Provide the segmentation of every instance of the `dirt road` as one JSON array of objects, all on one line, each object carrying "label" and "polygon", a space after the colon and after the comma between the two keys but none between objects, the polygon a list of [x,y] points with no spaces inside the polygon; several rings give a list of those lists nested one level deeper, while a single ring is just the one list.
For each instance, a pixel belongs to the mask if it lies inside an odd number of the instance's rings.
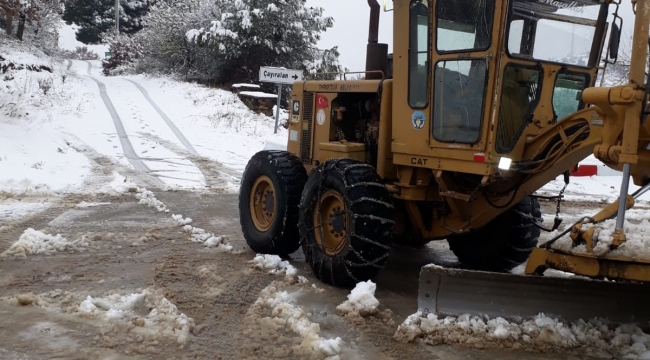
[{"label": "dirt road", "polygon": [[[66,239],[84,240],[51,255],[29,255],[25,258],[6,257],[0,263],[0,357],[7,359],[35,359],[54,358],[77,359],[163,359],[326,358],[324,353],[304,351],[304,336],[285,325],[269,326],[274,316],[259,300],[274,289],[288,292],[296,309],[303,312],[311,325],[318,324],[318,336],[323,339],[342,338],[339,359],[520,359],[573,359],[578,357],[559,354],[536,354],[522,351],[469,349],[464,347],[430,346],[420,342],[402,343],[392,339],[397,326],[416,310],[417,277],[420,266],[431,262],[453,265],[455,258],[446,248],[446,242],[436,243],[423,250],[396,248],[385,271],[376,280],[380,312],[368,317],[346,318],[337,314],[336,306],[345,300],[350,290],[332,288],[317,281],[302,260],[300,251],[292,256],[291,262],[307,280],[306,284],[285,282],[283,277],[252,268],[249,262],[256,256],[246,246],[239,227],[236,195],[207,192],[155,191],[155,195],[170,211],[165,213],[139,203],[134,195],[68,198],[41,212],[4,225],[0,230],[0,252],[5,251],[25,229],[33,228],[47,234],[59,234]],[[179,222],[171,217],[175,213],[192,219],[191,226],[225,237],[234,250],[226,252],[189,240],[190,236]],[[106,315],[97,299],[114,299],[132,294],[144,294],[145,301],[128,308],[128,316]],[[95,299],[96,313],[84,312],[84,302],[90,296]],[[585,209],[580,205],[567,209],[577,216]],[[152,309],[166,316],[150,317]]]}]

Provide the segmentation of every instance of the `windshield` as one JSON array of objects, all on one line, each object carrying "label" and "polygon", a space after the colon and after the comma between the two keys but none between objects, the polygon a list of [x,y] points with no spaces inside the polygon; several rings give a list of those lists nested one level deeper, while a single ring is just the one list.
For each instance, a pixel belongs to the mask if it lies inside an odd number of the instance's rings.
[{"label": "windshield", "polygon": [[600,17],[602,7],[608,5],[589,0],[513,0],[512,13],[508,38],[508,51],[511,56],[588,67],[596,65],[590,63],[592,53],[600,48],[600,39],[595,40],[596,28],[603,25],[606,20],[605,16]]}]

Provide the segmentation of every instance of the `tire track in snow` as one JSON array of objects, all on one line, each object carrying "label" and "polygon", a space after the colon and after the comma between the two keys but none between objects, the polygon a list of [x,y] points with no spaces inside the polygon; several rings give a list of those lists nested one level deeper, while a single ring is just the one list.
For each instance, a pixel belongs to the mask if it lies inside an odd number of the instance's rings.
[{"label": "tire track in snow", "polygon": [[[110,98],[107,93],[105,84],[91,76],[87,76],[91,79],[96,82],[99,88],[101,97],[112,118],[125,155],[127,159],[134,167],[138,172],[149,173],[152,172],[136,153],[123,125],[123,124]],[[156,185],[163,186],[164,184],[160,179],[155,178]],[[90,73],[91,64],[88,61],[89,67],[88,72]]]},{"label": "tire track in snow", "polygon": [[92,63],[91,65],[90,61],[85,60],[85,61],[88,65],[87,71],[87,75],[91,76],[92,74]]},{"label": "tire track in snow", "polygon": [[222,164],[206,157],[191,154],[186,150],[169,141],[148,133],[137,133],[141,136],[157,143],[179,156],[187,159],[201,171],[206,181],[207,186],[216,190],[222,190],[226,188],[231,184],[238,184],[241,180],[242,174],[235,170],[228,168]]},{"label": "tire track in snow", "polygon": [[[66,144],[87,158],[92,165],[92,175],[86,179],[83,188],[92,192],[97,191],[103,186],[106,185],[113,180],[113,172],[117,172],[121,175],[127,177],[140,186],[144,184],[148,187],[158,185],[156,176],[149,173],[144,174],[122,165],[116,162],[109,157],[100,153],[94,148],[85,142],[76,135],[68,132],[64,132]],[[140,159],[147,160],[145,157]]]},{"label": "tire track in snow", "polygon": [[193,146],[176,126],[172,120],[163,112],[151,98],[148,93],[147,90],[138,83],[132,80],[128,79],[124,79],[134,84],[143,95],[149,103],[156,111],[165,122],[172,131],[183,145],[192,155],[199,156],[199,154]]}]

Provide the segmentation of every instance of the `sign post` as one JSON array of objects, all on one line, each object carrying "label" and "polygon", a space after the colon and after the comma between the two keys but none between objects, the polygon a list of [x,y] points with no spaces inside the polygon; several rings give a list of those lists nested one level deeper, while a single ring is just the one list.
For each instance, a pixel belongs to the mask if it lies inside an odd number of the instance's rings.
[{"label": "sign post", "polygon": [[278,85],[278,93],[276,115],[274,133],[277,134],[278,125],[279,123],[280,109],[282,94],[283,84],[291,85],[296,81],[304,79],[302,71],[298,70],[273,67],[260,67],[259,81],[262,82],[274,83]]}]

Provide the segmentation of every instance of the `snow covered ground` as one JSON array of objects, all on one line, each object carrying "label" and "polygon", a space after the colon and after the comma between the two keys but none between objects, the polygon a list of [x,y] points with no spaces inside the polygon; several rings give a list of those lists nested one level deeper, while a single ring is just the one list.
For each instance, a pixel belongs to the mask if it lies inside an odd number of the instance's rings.
[{"label": "snow covered ground", "polygon": [[[83,193],[85,183],[91,175],[93,157],[102,156],[119,165],[155,176],[162,187],[182,189],[203,189],[208,184],[203,170],[195,164],[203,158],[222,163],[226,190],[237,191],[239,177],[251,155],[265,148],[267,136],[272,142],[281,142],[287,131],[281,128],[278,135],[273,134],[274,119],[253,113],[233,93],[173,80],[140,76],[107,78],[101,75],[101,61],[73,61],[50,58],[38,49],[13,41],[0,43],[0,54],[5,64],[14,63],[16,68],[6,73],[0,94],[0,195],[11,196]],[[25,65],[48,67],[51,71],[29,71]],[[90,153],[79,153],[82,148],[91,149]]]}]

